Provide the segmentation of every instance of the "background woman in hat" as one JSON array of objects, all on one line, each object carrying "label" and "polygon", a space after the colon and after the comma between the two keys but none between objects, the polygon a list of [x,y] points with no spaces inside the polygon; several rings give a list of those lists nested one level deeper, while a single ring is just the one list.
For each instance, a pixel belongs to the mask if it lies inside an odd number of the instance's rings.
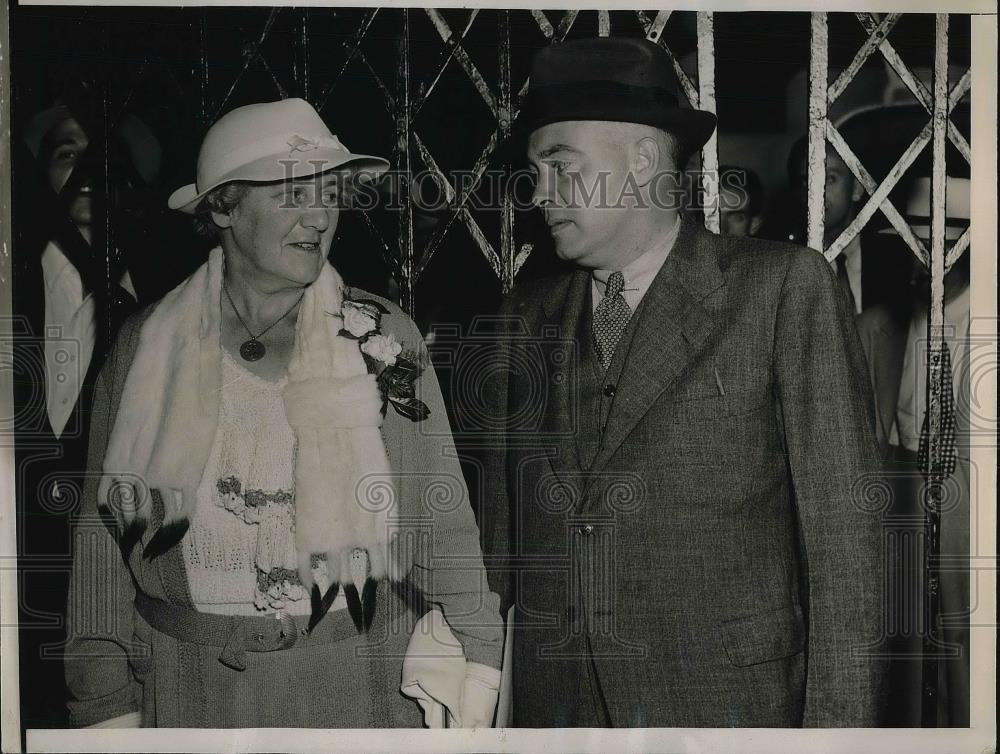
[{"label": "background woman in hat", "polygon": [[386,160],[349,152],[305,101],[294,100],[238,107],[211,127],[199,153],[197,182],[173,193],[169,206],[193,214],[220,237],[207,262],[177,288],[126,324],[96,390],[84,512],[76,531],[66,668],[71,719],[78,725],[137,725],[167,727],[325,727],[420,726],[420,707],[399,692],[403,660],[423,600],[439,607],[455,638],[448,662],[408,657],[408,687],[428,711],[441,699],[453,725],[490,725],[495,702],[501,639],[497,596],[485,590],[477,533],[436,380],[414,324],[391,302],[348,288],[326,258],[337,226],[344,177],[384,172]]}]

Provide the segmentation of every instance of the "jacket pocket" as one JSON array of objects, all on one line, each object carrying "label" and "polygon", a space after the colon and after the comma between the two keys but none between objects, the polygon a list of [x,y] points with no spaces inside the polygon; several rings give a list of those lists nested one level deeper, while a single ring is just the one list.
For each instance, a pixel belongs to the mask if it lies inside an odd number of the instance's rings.
[{"label": "jacket pocket", "polygon": [[721,624],[722,641],[732,664],[743,667],[789,657],[803,651],[806,641],[805,628],[801,608],[794,604],[753,615],[728,621]]}]

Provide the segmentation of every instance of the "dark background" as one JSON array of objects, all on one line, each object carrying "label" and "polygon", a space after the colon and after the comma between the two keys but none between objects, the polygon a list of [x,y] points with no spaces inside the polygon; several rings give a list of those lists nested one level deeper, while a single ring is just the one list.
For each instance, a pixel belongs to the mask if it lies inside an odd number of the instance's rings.
[{"label": "dark background", "polygon": [[[150,293],[161,295],[204,259],[204,244],[190,237],[187,218],[165,210],[165,196],[193,178],[198,145],[207,126],[227,110],[248,103],[298,95],[310,101],[349,148],[400,160],[393,112],[382,93],[398,99],[404,90],[399,68],[404,10],[383,8],[370,20],[371,9],[167,8],[56,8],[15,6],[11,9],[14,134],[31,116],[82,82],[105,100],[111,119],[124,110],[136,114],[159,135],[164,157],[159,184],[151,188],[146,214],[148,248],[127,250],[134,265],[152,268]],[[801,80],[809,59],[809,13],[715,13],[716,88],[721,160],[757,168],[766,187],[782,187],[786,149],[805,130],[805,108],[796,107],[793,80]],[[471,312],[493,310],[500,293],[500,283],[461,221],[454,221],[413,289],[414,317],[425,331],[431,320],[465,321]],[[444,173],[471,167],[485,147],[497,123],[457,61],[452,60],[411,124]],[[344,213],[332,257],[348,281],[391,296],[397,291],[388,278],[401,282],[398,214],[378,209],[366,220],[355,213]],[[509,23],[511,75],[515,95],[529,72],[531,55],[548,42],[529,11],[480,10],[461,44],[496,97],[499,87],[501,22]],[[412,100],[434,81],[450,51],[421,9],[409,10],[409,92]],[[934,19],[930,14],[904,15],[888,37],[907,65],[927,67],[932,64]],[[848,65],[866,36],[853,14],[830,14],[830,68],[834,72]],[[696,83],[696,13],[673,12],[662,38]],[[546,236],[528,212],[516,217],[514,247],[531,241],[536,249],[520,274],[528,278],[555,265]],[[841,99],[842,109],[866,101],[883,62],[876,53]],[[965,68],[969,61],[969,18],[954,16],[950,28],[950,63]],[[430,233],[449,223],[447,213],[414,218],[417,255]],[[642,35],[636,11],[611,11],[612,35]],[[472,211],[494,249],[501,250],[499,212]],[[567,39],[597,35],[598,13],[585,10],[575,19]],[[438,11],[457,36],[467,28],[470,10]],[[31,174],[30,155],[15,154],[14,172],[18,180]],[[23,206],[15,208],[15,224],[45,223]],[[548,11],[547,20],[557,28],[565,11]],[[422,169],[411,138],[411,165]]]}]

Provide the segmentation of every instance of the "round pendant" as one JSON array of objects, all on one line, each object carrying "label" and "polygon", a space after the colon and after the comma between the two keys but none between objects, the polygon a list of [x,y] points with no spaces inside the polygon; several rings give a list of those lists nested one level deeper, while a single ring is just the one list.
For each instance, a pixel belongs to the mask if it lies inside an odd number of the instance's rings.
[{"label": "round pendant", "polygon": [[266,349],[263,343],[255,339],[251,339],[241,344],[240,349],[240,355],[245,361],[252,362],[259,360],[265,355]]}]

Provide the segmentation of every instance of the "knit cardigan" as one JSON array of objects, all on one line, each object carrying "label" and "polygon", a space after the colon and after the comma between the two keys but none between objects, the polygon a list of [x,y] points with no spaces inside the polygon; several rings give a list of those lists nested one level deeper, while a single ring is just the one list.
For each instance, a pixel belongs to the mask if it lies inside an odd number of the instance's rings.
[{"label": "knit cardigan", "polygon": [[[417,395],[430,409],[430,417],[416,424],[388,409],[382,429],[388,457],[398,483],[400,517],[407,522],[411,568],[403,585],[380,584],[376,617],[368,635],[344,629],[345,639],[330,644],[248,654],[246,670],[236,671],[218,662],[219,649],[179,641],[150,627],[134,610],[135,592],[193,609],[181,546],[176,546],[151,561],[144,560],[140,543],[125,562],[114,536],[115,523],[97,505],[97,490],[102,464],[126,376],[138,347],[140,329],[152,308],[137,313],[123,325],[116,344],[98,378],[94,395],[87,474],[80,513],[74,523],[73,564],[67,615],[68,636],[65,664],[71,722],[82,727],[140,710],[145,727],[420,727],[422,715],[417,704],[399,693],[401,664],[414,622],[430,607],[439,606],[470,660],[499,668],[503,643],[498,598],[486,585],[478,531],[455,450],[440,389],[418,329],[396,305],[360,290],[348,291],[347,297],[377,299],[390,311],[383,318],[383,332],[395,335],[407,351],[417,352],[426,366],[416,384]],[[154,489],[154,519],[144,543],[163,519],[162,501]],[[337,611],[323,620],[349,622],[346,611]]]}]

